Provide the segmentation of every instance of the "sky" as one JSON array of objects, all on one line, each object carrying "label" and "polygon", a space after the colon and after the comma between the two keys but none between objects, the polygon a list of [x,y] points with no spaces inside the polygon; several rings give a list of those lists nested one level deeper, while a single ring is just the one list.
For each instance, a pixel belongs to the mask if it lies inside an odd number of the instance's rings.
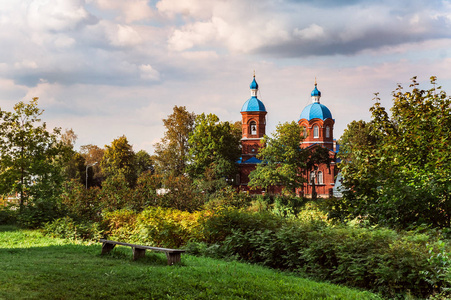
[{"label": "sky", "polygon": [[310,96],[316,78],[321,95],[321,103],[329,108],[335,120],[334,137],[338,140],[351,120],[370,120],[369,109],[374,102],[374,93],[378,92],[383,106],[390,107],[392,99],[391,93],[400,83],[407,90],[412,76],[417,76],[422,88],[430,88],[429,76],[437,76],[439,85],[451,94],[451,1],[425,0],[316,0],[97,0],[2,0],[0,4],[0,109],[11,111],[15,103],[39,97],[39,107],[45,110],[42,118],[48,126],[72,129],[78,136],[76,147],[91,144],[103,147],[124,134],[136,151],[143,150],[153,154],[154,146],[164,135],[163,119],[170,115],[174,106],[185,106],[188,111],[197,113],[214,113],[223,121],[239,121],[241,107],[250,96],[250,85],[254,71],[259,85],[259,97],[267,108],[267,133],[273,133],[278,123],[297,121],[304,107],[312,102]]}]

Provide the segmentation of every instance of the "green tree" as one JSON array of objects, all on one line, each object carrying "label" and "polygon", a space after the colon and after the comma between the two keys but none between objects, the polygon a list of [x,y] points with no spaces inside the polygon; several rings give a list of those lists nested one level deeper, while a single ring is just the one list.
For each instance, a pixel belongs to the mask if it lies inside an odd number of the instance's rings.
[{"label": "green tree", "polygon": [[302,130],[295,121],[288,123],[278,124],[275,132],[272,137],[265,136],[262,141],[264,147],[261,148],[257,157],[262,160],[262,163],[258,164],[255,170],[250,173],[250,179],[249,186],[252,188],[266,188],[277,185],[282,185],[287,193],[294,194],[296,189],[302,186],[306,179],[301,176],[301,170],[306,169],[308,159],[310,152],[300,148],[300,143],[302,140]]},{"label": "green tree", "polygon": [[416,78],[412,78],[411,91],[404,92],[401,85],[393,92],[393,104],[390,116],[380,104],[379,99],[376,95],[376,103],[371,107],[372,119],[367,125],[356,127],[365,123],[353,123],[344,134],[340,168],[343,172],[344,186],[349,190],[343,195],[351,218],[360,216],[374,223],[397,227],[404,227],[423,223],[438,227],[450,226],[451,172],[451,100],[440,87],[436,88],[436,77],[431,77],[433,87],[428,90],[419,89]]},{"label": "green tree", "polygon": [[135,166],[137,174],[137,177],[141,176],[142,173],[146,172],[150,172],[152,173],[154,169],[153,164],[153,162],[151,156],[146,151],[142,150],[141,150],[136,153],[135,158]]},{"label": "green tree", "polygon": [[239,159],[241,152],[240,145],[241,133],[241,129],[228,122],[220,122],[218,117],[213,114],[201,114],[196,117],[195,127],[189,138],[189,143],[190,163],[188,166],[188,172],[192,177],[210,181],[219,179],[234,178],[237,171],[236,161]]},{"label": "green tree", "polygon": [[134,187],[136,182],[137,177],[135,161],[136,157],[131,145],[129,144],[127,139],[124,135],[112,141],[111,146],[106,145],[105,148],[106,148],[101,162],[101,166],[104,173],[107,177],[116,176],[122,174],[130,187]]},{"label": "green tree", "polygon": [[85,166],[84,177],[83,181],[86,186],[86,168],[88,173],[88,182],[87,187],[94,186],[94,185],[100,187],[102,182],[106,178],[102,171],[100,164],[102,160],[104,155],[105,149],[101,148],[96,145],[89,144],[87,145],[82,145],[80,148],[80,153],[85,160]]},{"label": "green tree", "polygon": [[48,200],[57,194],[60,189],[62,181],[60,166],[57,161],[65,156],[61,155],[65,148],[63,143],[59,142],[60,128],[55,128],[51,133],[47,128],[46,123],[41,120],[42,110],[38,108],[38,98],[34,98],[28,103],[20,102],[15,105],[13,112],[0,110],[0,195],[6,195],[17,194],[19,198],[20,211],[22,212],[25,205],[30,204],[38,199]]},{"label": "green tree", "polygon": [[188,112],[184,106],[174,106],[173,113],[163,120],[166,131],[160,143],[155,144],[155,154],[154,159],[156,172],[160,174],[179,176],[184,174],[188,159],[189,147],[188,141],[189,135],[194,128],[195,114]]},{"label": "green tree", "polygon": [[66,150],[65,152],[67,157],[64,160],[62,167],[63,173],[66,179],[71,180],[75,180],[81,184],[85,184],[85,158],[79,153],[74,150],[74,147],[77,136],[72,129],[66,129],[60,138],[61,143],[65,146]]}]

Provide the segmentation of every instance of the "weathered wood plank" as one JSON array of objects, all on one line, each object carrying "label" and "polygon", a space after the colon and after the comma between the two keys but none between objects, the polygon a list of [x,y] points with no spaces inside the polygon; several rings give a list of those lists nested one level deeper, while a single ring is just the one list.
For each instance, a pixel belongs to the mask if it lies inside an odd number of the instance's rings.
[{"label": "weathered wood plank", "polygon": [[181,253],[185,252],[185,250],[175,249],[164,248],[148,246],[126,243],[108,240],[104,239],[100,239],[99,242],[102,242],[102,254],[109,253],[116,245],[127,246],[131,247],[133,251],[133,260],[136,260],[140,258],[145,257],[145,253],[146,249],[165,252],[166,254],[168,265],[173,265],[179,263],[181,260]]}]

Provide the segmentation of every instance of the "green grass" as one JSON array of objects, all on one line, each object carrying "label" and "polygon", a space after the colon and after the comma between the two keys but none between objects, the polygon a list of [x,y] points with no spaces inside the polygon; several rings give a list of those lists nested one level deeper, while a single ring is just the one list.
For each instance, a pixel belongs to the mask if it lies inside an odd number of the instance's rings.
[{"label": "green grass", "polygon": [[11,226],[0,226],[0,299],[266,299],[380,299],[376,295],[326,283],[319,283],[254,265],[182,255],[182,264],[175,266],[167,266],[165,254],[159,253],[146,253],[146,258],[135,262],[131,260],[131,249],[127,247],[117,247],[110,255],[100,256],[101,244],[78,244],[65,240],[45,237],[37,231],[21,230]]}]

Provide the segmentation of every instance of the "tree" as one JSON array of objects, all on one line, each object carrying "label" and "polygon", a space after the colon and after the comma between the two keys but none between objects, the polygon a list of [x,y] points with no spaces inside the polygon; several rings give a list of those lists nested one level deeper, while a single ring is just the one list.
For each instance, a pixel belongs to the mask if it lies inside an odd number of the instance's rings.
[{"label": "tree", "polygon": [[64,144],[59,141],[60,129],[56,127],[51,133],[47,128],[46,123],[41,121],[40,117],[43,112],[38,106],[38,98],[34,98],[28,103],[20,102],[15,105],[13,113],[1,110],[0,111],[0,194],[5,195],[17,194],[19,198],[20,211],[22,212],[25,205],[30,203],[38,198],[46,200],[57,194],[61,186],[62,178],[60,169],[57,160],[63,157]]},{"label": "tree", "polygon": [[[105,149],[101,148],[96,145],[89,144],[87,145],[82,145],[80,148],[80,153],[85,160],[84,182],[86,186],[86,177],[88,178],[88,182],[87,186],[94,186],[92,185],[100,186],[105,177],[100,166],[100,162],[102,161],[104,155]],[[88,176],[86,176],[86,168],[88,172]]]},{"label": "tree", "polygon": [[125,136],[121,136],[113,141],[110,146],[106,145],[104,155],[101,161],[101,166],[103,171],[107,177],[116,176],[122,174],[130,187],[134,187],[136,182],[137,176],[135,165],[135,154],[130,144]]},{"label": "tree", "polygon": [[307,167],[307,162],[310,152],[300,148],[300,143],[302,140],[302,130],[295,121],[288,123],[278,124],[276,131],[272,137],[265,136],[262,141],[264,147],[261,148],[257,157],[262,160],[262,163],[258,164],[255,170],[250,173],[250,179],[249,186],[252,188],[267,188],[271,186],[280,185],[284,186],[285,191],[293,195],[296,189],[302,186],[306,179],[301,176],[301,171]]},{"label": "tree", "polygon": [[195,113],[189,113],[184,106],[174,106],[173,113],[163,120],[166,131],[160,143],[155,144],[155,155],[154,157],[156,173],[175,176],[183,175],[185,172],[186,164],[188,159],[189,147],[188,141],[189,135],[192,131],[194,126],[195,117]]},{"label": "tree", "polygon": [[390,116],[381,104],[376,94],[376,103],[371,107],[372,119],[369,123],[352,123],[345,132],[342,140],[343,146],[340,156],[343,160],[340,166],[344,179],[343,184],[348,190],[344,195],[345,203],[350,217],[362,217],[371,222],[396,227],[405,227],[423,223],[438,227],[450,226],[451,198],[451,101],[444,91],[435,87],[436,77],[431,78],[432,88],[428,90],[419,89],[415,76],[410,86],[413,90],[405,92],[400,84],[393,94],[393,105]]},{"label": "tree", "polygon": [[141,150],[136,153],[135,158],[135,168],[137,173],[137,177],[141,176],[142,173],[147,172],[153,172],[154,168],[153,166],[153,162],[150,155],[145,151]]},{"label": "tree", "polygon": [[218,117],[213,114],[201,114],[196,117],[195,127],[189,138],[189,143],[190,163],[188,166],[188,173],[193,177],[210,181],[220,179],[233,178],[237,171],[236,161],[239,159],[241,152],[240,147],[241,129],[227,122],[220,122]]},{"label": "tree", "polygon": [[[330,150],[320,145],[316,145],[307,149],[303,149],[302,151],[307,152],[303,155],[307,155],[306,168],[308,174],[314,171],[316,175],[316,171],[320,165],[324,164],[330,167],[330,163],[332,162],[332,158],[330,156]],[[312,180],[312,200],[317,200],[317,195],[315,187],[315,180]]]}]

